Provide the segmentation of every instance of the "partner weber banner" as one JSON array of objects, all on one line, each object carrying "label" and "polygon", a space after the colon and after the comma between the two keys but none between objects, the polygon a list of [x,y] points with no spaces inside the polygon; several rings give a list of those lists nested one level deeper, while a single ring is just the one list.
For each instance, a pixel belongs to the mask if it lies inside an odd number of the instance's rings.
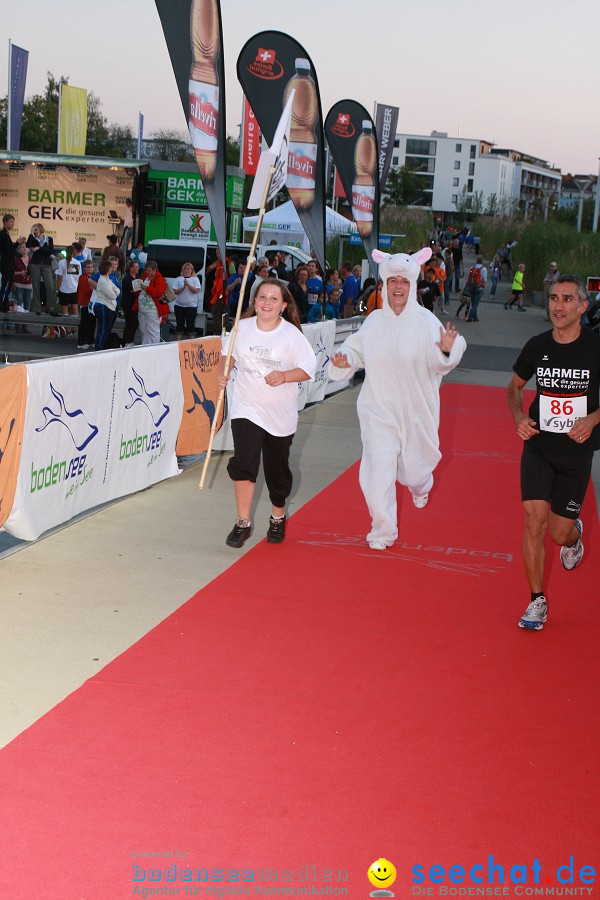
[{"label": "partner weber banner", "polygon": [[295,40],[286,34],[275,31],[264,31],[252,37],[243,47],[237,62],[238,78],[268,144],[272,145],[278,124],[291,92],[295,90],[291,116],[287,187],[304,229],[321,265],[325,269],[325,200],[323,123],[318,85],[315,69],[305,49]]},{"label": "partner weber banner", "polygon": [[202,181],[216,238],[222,257],[226,256],[226,217],[225,162],[226,131],[225,122],[225,89],[221,16],[219,0],[155,0],[185,114],[187,118],[196,162]]},{"label": "partner weber banner", "polygon": [[379,186],[380,194],[383,194],[392,159],[398,118],[399,112],[399,108],[376,103],[376,131],[379,150]]},{"label": "partner weber banner", "polygon": [[350,200],[353,217],[369,258],[372,263],[372,251],[379,243],[379,192],[378,149],[373,120],[365,108],[354,100],[342,100],[335,104],[328,113],[325,123],[325,135],[335,163],[346,197]]}]

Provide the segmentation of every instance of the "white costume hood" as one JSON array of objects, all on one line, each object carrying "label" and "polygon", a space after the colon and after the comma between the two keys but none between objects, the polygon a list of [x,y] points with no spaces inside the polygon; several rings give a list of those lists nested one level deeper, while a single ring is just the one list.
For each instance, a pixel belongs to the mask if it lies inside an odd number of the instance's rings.
[{"label": "white costume hood", "polygon": [[401,315],[410,314],[415,309],[420,307],[417,295],[417,282],[420,276],[421,266],[431,258],[432,254],[431,248],[427,247],[412,255],[401,253],[392,255],[381,251],[377,249],[373,250],[372,259],[379,264],[379,275],[383,282],[382,291],[383,309],[395,317],[395,314],[389,305],[387,293],[387,279],[393,276],[401,276],[410,281],[410,289],[407,304]]}]

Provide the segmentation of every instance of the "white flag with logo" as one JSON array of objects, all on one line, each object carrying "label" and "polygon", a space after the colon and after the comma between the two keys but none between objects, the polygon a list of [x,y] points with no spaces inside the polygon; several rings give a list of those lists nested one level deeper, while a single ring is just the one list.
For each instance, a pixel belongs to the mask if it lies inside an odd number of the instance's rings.
[{"label": "white flag with logo", "polygon": [[259,160],[256,174],[248,203],[248,209],[259,209],[262,204],[265,189],[271,168],[273,167],[273,173],[265,205],[283,188],[286,182],[288,166],[288,152],[290,133],[291,114],[295,91],[292,90],[277,127],[271,147],[267,150],[262,152]]}]

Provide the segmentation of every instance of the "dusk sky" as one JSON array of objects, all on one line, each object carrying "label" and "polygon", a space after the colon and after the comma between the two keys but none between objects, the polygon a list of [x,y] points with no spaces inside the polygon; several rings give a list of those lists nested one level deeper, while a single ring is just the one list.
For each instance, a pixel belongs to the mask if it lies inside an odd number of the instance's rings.
[{"label": "dusk sky", "polygon": [[[597,173],[600,150],[599,82],[595,48],[600,30],[599,0],[528,0],[478,0],[391,0],[370,2],[362,0],[221,0],[226,68],[227,132],[237,138],[243,96],[234,70],[239,51],[251,35],[266,29],[283,30],[304,45],[318,73],[324,117],[334,101],[352,97],[372,112],[375,101],[400,107],[398,131],[428,135],[433,129],[464,138],[481,138],[537,156],[561,168],[564,173]],[[137,133],[138,109],[144,113],[146,138],[161,127],[186,133],[186,124],[154,0],[55,0],[50,4],[35,0],[25,7],[0,0],[4,37],[0,47],[0,93],[6,95],[8,39],[30,51],[26,96],[43,92],[47,71],[68,78],[71,84],[95,92],[110,123],[131,124]]]}]

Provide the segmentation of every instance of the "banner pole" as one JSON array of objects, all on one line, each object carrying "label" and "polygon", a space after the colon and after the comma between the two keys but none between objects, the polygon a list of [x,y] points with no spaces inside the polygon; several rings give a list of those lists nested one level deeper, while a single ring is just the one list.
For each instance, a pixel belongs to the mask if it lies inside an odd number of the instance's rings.
[{"label": "banner pole", "polygon": [[[224,370],[224,377],[228,376],[231,362],[232,354],[240,318],[250,266],[254,260],[254,255],[258,241],[262,220],[265,214],[268,195],[275,166],[271,166],[269,171],[264,190],[262,201],[252,242],[247,261],[246,269],[244,273],[240,290],[234,323],[231,334]],[[211,430],[209,442],[199,484],[199,490],[203,489],[207,470],[210,459],[220,413],[224,401],[225,387],[219,393]]]},{"label": "banner pole", "polygon": [[7,151],[12,151],[11,142],[12,114],[12,102],[11,104],[12,92],[11,72],[12,68],[11,62],[12,52],[12,42],[9,38],[8,59],[8,85],[7,108]]},{"label": "banner pole", "polygon": [[58,115],[58,122],[57,145],[57,154],[61,154],[61,145],[60,140],[61,130],[62,90],[62,81],[59,85],[59,92]]}]

